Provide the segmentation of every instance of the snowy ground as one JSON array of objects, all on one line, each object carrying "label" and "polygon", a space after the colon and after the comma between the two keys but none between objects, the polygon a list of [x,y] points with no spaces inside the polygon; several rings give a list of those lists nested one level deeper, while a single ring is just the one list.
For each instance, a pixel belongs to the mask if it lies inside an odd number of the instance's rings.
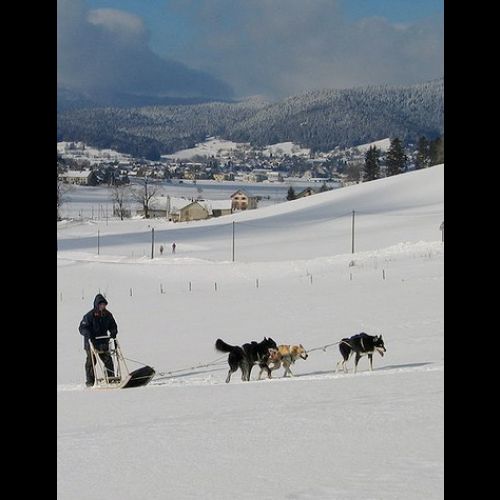
[{"label": "snowy ground", "polygon": [[[98,257],[95,248],[96,223],[59,224],[58,234],[58,499],[206,499],[252,498],[277,499],[438,499],[443,497],[443,248],[439,226],[443,219],[443,165],[338,190],[213,221],[155,226],[156,243],[176,241],[178,252],[155,257],[140,254],[141,246],[150,250],[150,221],[132,220],[98,225],[105,232]],[[222,357],[212,346],[218,337],[233,345],[270,336],[279,343],[301,343],[309,350],[362,331],[384,335],[387,355],[374,357],[374,372],[369,372],[366,357],[361,360],[358,374],[334,374],[339,355],[336,347],[311,352],[309,358],[294,365],[295,378],[268,380],[256,381],[257,367],[250,382],[242,383],[238,373],[225,385],[226,367],[224,363],[200,369],[189,369]],[[154,366],[161,373],[181,369],[186,371],[157,378],[146,388],[97,392],[82,388],[84,354],[77,326],[98,291],[105,292],[118,323],[121,343],[126,355]],[[351,210],[359,212],[355,218],[356,254],[351,254]],[[231,221],[236,221],[235,263],[231,261]]]}]

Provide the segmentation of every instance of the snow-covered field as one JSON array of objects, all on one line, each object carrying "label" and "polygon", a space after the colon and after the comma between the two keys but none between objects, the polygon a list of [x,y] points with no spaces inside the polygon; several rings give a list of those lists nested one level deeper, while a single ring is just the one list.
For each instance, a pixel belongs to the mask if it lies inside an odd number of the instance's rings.
[{"label": "snow-covered field", "polygon": [[209,137],[204,142],[198,143],[192,148],[181,150],[171,154],[162,155],[162,158],[184,160],[190,159],[196,156],[218,157],[225,155],[231,155],[232,152],[240,148],[248,148],[248,143],[238,143],[213,137]]},{"label": "snow-covered field", "polygon": [[[58,224],[58,490],[60,499],[329,499],[439,499],[443,497],[443,270],[444,248],[439,227],[444,217],[443,192],[444,165],[209,221],[175,224],[139,220]],[[273,380],[255,381],[259,368],[254,368],[251,382],[242,383],[238,372],[227,385],[225,363],[191,369],[222,357],[213,347],[218,336],[233,345],[270,336],[279,343],[300,343],[312,350],[362,331],[383,335],[387,350],[386,357],[374,356],[374,371],[369,373],[367,359],[363,357],[357,374],[333,373],[340,356],[337,347],[315,350],[291,367],[296,377],[282,380],[280,369]],[[119,337],[126,356],[150,364],[163,374],[145,388],[101,392],[84,389],[84,353],[77,325],[98,291],[105,293],[119,326]],[[355,255],[351,254],[351,210],[355,210]],[[156,257],[151,260],[151,223],[155,226]],[[96,255],[96,229],[101,230],[100,255]],[[232,263],[232,225],[235,221],[235,259]],[[162,257],[157,253],[160,242],[168,246]],[[177,254],[168,252],[171,241],[177,242]],[[167,371],[185,369],[168,377]]]},{"label": "snow-covered field", "polygon": [[384,152],[388,151],[390,147],[390,138],[386,138],[380,140],[360,145],[356,146],[356,147],[359,151],[364,153],[365,152],[371,147],[375,147]]}]

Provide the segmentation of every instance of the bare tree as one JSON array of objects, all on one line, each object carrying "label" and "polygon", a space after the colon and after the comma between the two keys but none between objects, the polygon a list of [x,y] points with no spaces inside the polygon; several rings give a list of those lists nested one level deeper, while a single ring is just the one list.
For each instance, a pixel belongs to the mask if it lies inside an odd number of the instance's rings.
[{"label": "bare tree", "polygon": [[66,200],[66,194],[75,189],[74,187],[65,183],[59,178],[59,174],[57,174],[57,221],[61,220],[60,211],[61,206],[63,205]]},{"label": "bare tree", "polygon": [[363,167],[361,163],[356,161],[357,162],[350,163],[347,167],[345,171],[345,172],[349,181],[353,181],[360,182]]},{"label": "bare tree", "polygon": [[126,207],[131,196],[131,191],[129,186],[119,185],[114,185],[112,191],[112,199],[114,206],[114,211],[120,218],[122,221],[127,215],[128,211]]},{"label": "bare tree", "polygon": [[60,208],[64,202],[63,197],[63,190],[62,181],[61,181],[58,176],[57,183],[57,221],[61,220],[60,219]]},{"label": "bare tree", "polygon": [[143,181],[143,185],[134,189],[132,192],[132,196],[134,200],[141,204],[143,208],[145,218],[151,218],[149,213],[152,207],[153,199],[157,195],[158,190],[157,186],[153,185],[146,176]]}]

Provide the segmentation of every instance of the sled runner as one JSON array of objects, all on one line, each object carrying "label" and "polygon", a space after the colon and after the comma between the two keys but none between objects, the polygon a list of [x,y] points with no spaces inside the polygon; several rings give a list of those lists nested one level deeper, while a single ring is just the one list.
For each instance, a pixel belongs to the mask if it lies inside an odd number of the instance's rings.
[{"label": "sled runner", "polygon": [[109,375],[104,363],[95,347],[91,341],[89,342],[92,355],[97,362],[93,365],[94,373],[94,389],[117,389],[138,387],[147,385],[151,380],[155,374],[155,370],[149,366],[144,366],[131,372],[130,373],[118,343],[116,339],[108,338],[114,341],[114,350],[110,341],[109,351],[114,367],[114,376]]}]

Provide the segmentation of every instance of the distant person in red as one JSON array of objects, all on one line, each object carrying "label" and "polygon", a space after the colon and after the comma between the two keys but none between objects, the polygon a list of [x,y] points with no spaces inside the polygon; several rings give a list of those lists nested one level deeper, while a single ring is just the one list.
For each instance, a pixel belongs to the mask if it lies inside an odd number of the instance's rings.
[{"label": "distant person in red", "polygon": [[174,241],[172,244],[172,254],[175,254],[176,248],[176,244]]}]

